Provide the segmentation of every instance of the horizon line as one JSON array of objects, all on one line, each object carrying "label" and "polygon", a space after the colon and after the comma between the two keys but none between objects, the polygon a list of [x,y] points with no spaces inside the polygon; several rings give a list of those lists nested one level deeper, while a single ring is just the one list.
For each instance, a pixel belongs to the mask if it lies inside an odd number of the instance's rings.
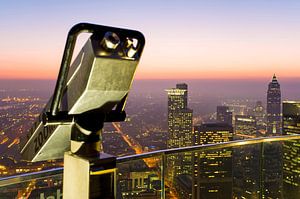
[{"label": "horizon line", "polygon": [[[250,80],[272,80],[272,76],[268,77],[270,78],[263,77],[259,77],[237,78],[219,78],[215,77],[207,78],[209,77],[201,78],[134,78],[133,81],[137,80],[138,81],[150,81],[148,80],[155,81],[173,81],[177,80],[181,81],[198,80],[245,80],[243,81]],[[9,81],[14,81],[14,80],[18,81],[22,80],[27,81],[25,80],[32,81],[57,81],[57,79],[47,78],[0,78],[0,81],[6,80]],[[276,76],[276,78],[280,80],[283,79],[299,79],[300,81],[300,77],[284,77]]]}]

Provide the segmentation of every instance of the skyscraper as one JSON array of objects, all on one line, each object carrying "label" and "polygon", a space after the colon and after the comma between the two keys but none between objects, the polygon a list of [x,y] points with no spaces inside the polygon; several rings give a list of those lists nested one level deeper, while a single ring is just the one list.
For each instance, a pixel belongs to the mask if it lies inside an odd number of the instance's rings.
[{"label": "skyscraper", "polygon": [[167,144],[168,148],[175,148],[179,147],[192,146],[192,110],[187,107],[187,102],[188,90],[187,84],[182,84],[177,84],[175,88],[170,89],[166,90],[168,94],[168,123],[169,139]]},{"label": "skyscraper", "polygon": [[280,85],[277,80],[275,73],[271,81],[268,86],[267,97],[267,133],[266,133],[268,136],[273,135],[281,135],[281,96]]},{"label": "skyscraper", "polygon": [[[282,143],[280,142],[272,142],[266,143],[268,142],[264,143],[263,142],[263,147],[260,149],[263,156],[263,158],[261,158],[261,169],[262,167],[261,176],[262,193],[263,198],[282,198]],[[286,198],[290,198],[288,197],[283,197]]]},{"label": "skyscraper", "polygon": [[[283,142],[283,190],[284,198],[299,198],[300,194],[300,162],[299,158],[300,150],[300,140],[291,140]],[[284,101],[283,104],[283,135],[300,134],[300,101],[297,102],[293,101]]]},{"label": "skyscraper", "polygon": [[[196,152],[194,156],[193,163],[194,166],[193,171],[194,171],[193,178],[193,189],[192,193],[193,199],[204,198],[222,198],[226,199],[232,198],[232,148],[224,148],[224,149]],[[194,126],[194,144],[197,145],[209,144],[233,141],[233,130],[232,126],[225,123],[209,123],[207,124],[203,124],[199,126]]]},{"label": "skyscraper", "polygon": [[230,111],[228,106],[217,106],[217,121],[223,123],[225,123],[229,125],[232,125],[232,112]]},{"label": "skyscraper", "polygon": [[[187,84],[181,83],[183,84],[177,84],[175,88],[170,89],[166,90],[168,94],[168,126],[169,138],[167,142],[167,148],[176,148],[190,146],[192,145],[192,121],[193,111],[188,108],[187,98],[188,100],[188,88]],[[183,174],[190,174],[192,170],[191,162],[192,160],[191,153],[185,153],[182,155],[174,156],[170,156],[168,160],[169,168],[169,177],[173,178],[178,175]]]},{"label": "skyscraper", "polygon": [[257,191],[260,190],[261,173],[261,167],[260,169],[261,161],[260,155],[261,153],[260,146],[255,144],[256,145],[248,145],[236,147],[233,148],[233,197],[231,198],[235,198],[242,199],[240,198],[249,199],[260,198],[260,192]]},{"label": "skyscraper", "polygon": [[179,83],[181,84],[176,84],[176,88],[182,90],[184,90],[183,97],[182,95],[183,99],[183,104],[186,109],[188,105],[188,85],[184,83]]}]

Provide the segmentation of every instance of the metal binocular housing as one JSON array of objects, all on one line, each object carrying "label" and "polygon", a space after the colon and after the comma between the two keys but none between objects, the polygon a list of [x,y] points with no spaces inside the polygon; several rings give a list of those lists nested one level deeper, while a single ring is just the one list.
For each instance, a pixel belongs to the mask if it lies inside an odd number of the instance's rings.
[{"label": "metal binocular housing", "polygon": [[[21,151],[23,159],[31,161],[37,161],[62,158],[65,151],[70,151],[74,153],[81,151],[92,154],[99,152],[101,143],[100,134],[104,122],[123,121],[126,116],[124,108],[133,79],[136,68],[141,56],[145,42],[144,36],[140,32],[131,30],[116,28],[85,23],[81,23],[74,26],[69,32],[60,69],[54,93],[37,120],[33,125],[24,141]],[[77,56],[71,65],[72,56],[78,35],[84,32],[92,33],[90,37],[86,42]],[[90,144],[86,147],[85,143],[95,143]]]}]

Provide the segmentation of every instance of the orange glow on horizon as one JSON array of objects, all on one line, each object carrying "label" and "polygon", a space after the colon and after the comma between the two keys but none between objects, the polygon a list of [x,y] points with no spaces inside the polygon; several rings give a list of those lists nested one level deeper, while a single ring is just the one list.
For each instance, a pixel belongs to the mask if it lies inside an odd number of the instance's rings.
[{"label": "orange glow on horizon", "polygon": [[47,70],[41,71],[43,70],[37,70],[33,68],[27,68],[23,69],[14,69],[2,71],[0,75],[0,79],[39,79],[44,80],[49,79],[53,79],[53,80],[57,78],[57,72],[55,71]]},{"label": "orange glow on horizon", "polygon": [[[234,51],[234,56],[228,53],[226,56],[220,52],[218,56],[210,50],[210,53],[199,52],[199,56],[204,56],[198,58],[196,54],[193,55],[181,53],[178,57],[168,48],[163,52],[156,52],[152,45],[145,47],[145,51],[136,72],[135,79],[247,79],[268,78],[276,73],[279,78],[289,78],[300,77],[300,62],[298,63],[296,59],[296,55],[289,57],[284,56],[280,57],[279,55],[273,58],[260,56],[251,58],[239,55],[237,50]],[[47,52],[37,52],[23,53],[19,52],[15,54],[6,53],[4,57],[0,57],[0,64],[1,68],[0,79],[56,79],[58,74],[61,58],[61,51],[48,49]],[[262,55],[263,51],[257,54]],[[217,60],[213,55],[217,56]]]},{"label": "orange glow on horizon", "polygon": [[290,70],[286,71],[270,70],[262,70],[254,72],[244,71],[230,71],[232,70],[225,71],[219,70],[221,71],[207,71],[201,70],[201,68],[198,69],[200,70],[194,71],[175,71],[177,70],[172,71],[162,70],[158,72],[159,71],[143,71],[139,72],[136,74],[135,79],[142,79],[140,80],[147,79],[267,79],[265,78],[270,79],[274,73],[275,73],[277,77],[282,78],[300,78],[300,71],[294,71]]},{"label": "orange glow on horizon", "polygon": [[[280,78],[300,78],[300,71],[291,71],[293,70],[285,71],[259,71],[255,72],[239,71],[202,71],[200,67],[198,71],[183,71],[175,70],[169,71],[163,69],[159,71],[144,70],[140,69],[136,72],[134,79],[141,80],[148,80],[155,79],[159,80],[170,79],[170,80],[175,79],[262,79],[266,78],[269,79],[274,73]],[[58,73],[58,68],[53,69],[45,68],[45,70],[38,69],[33,67],[23,68],[15,68],[11,68],[6,70],[2,70],[0,75],[0,79],[29,79],[52,80],[56,80]]]}]

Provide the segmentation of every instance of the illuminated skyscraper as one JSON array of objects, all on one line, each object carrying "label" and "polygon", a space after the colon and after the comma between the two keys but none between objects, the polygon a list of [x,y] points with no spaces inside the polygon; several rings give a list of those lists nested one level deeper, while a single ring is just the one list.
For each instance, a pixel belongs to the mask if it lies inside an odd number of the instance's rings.
[{"label": "illuminated skyscraper", "polygon": [[[259,198],[259,192],[256,191],[260,189],[260,168],[261,164],[260,155],[261,151],[260,150],[260,146],[256,145],[252,145],[250,146],[244,146],[233,148],[233,198]],[[235,139],[244,139],[256,137],[257,130],[256,119],[254,116],[248,115],[236,115],[235,118],[234,133]]]},{"label": "illuminated skyscraper", "polygon": [[233,198],[238,199],[252,199],[261,198],[259,190],[261,189],[261,160],[260,156],[261,152],[261,148],[260,145],[247,145],[243,146],[235,147],[233,149]]},{"label": "illuminated skyscraper", "polygon": [[217,106],[217,121],[222,123],[226,123],[227,124],[232,125],[232,112],[230,111],[228,106]]},{"label": "illuminated skyscraper", "polygon": [[177,84],[175,88],[169,89],[167,90],[168,96],[168,123],[169,139],[167,144],[168,148],[176,148],[180,147],[191,146],[192,144],[192,110],[187,107],[187,95],[188,91],[187,88],[187,84]]},{"label": "illuminated skyscraper", "polygon": [[[299,157],[300,151],[300,140],[293,140],[291,141],[285,141],[283,144],[283,190],[284,198],[299,198],[300,194],[300,161]],[[297,102],[293,101],[284,101],[283,104],[283,135],[300,134],[300,101]]]},{"label": "illuminated skyscraper", "polygon": [[[196,152],[194,155],[193,163],[194,167],[193,170],[194,171],[193,178],[193,188],[192,195],[194,199],[203,198],[232,198],[232,148],[225,148],[217,150],[210,151]],[[194,126],[194,144],[197,145],[209,144],[233,141],[233,127],[225,123],[209,123],[207,124],[203,124],[199,126]]]},{"label": "illuminated skyscraper", "polygon": [[261,177],[262,183],[261,181],[262,189],[262,198],[282,198],[282,143],[280,142],[272,142],[268,143],[264,143],[262,149],[261,147],[263,158],[261,158],[261,164],[262,172],[261,170],[262,175]]},{"label": "illuminated skyscraper", "polygon": [[188,105],[188,85],[184,83],[179,83],[181,84],[176,84],[176,88],[182,90],[186,91],[184,92],[182,97],[183,99],[183,104],[186,109]]},{"label": "illuminated skyscraper", "polygon": [[268,86],[267,97],[267,134],[268,136],[273,135],[281,135],[281,96],[280,85],[277,80],[275,74],[274,75],[271,82],[270,82]]},{"label": "illuminated skyscraper", "polygon": [[[187,100],[188,96],[188,88],[187,84],[177,84],[175,88],[170,89],[166,90],[168,94],[168,124],[169,138],[167,144],[167,148],[176,148],[190,146],[192,145],[192,118],[193,114],[192,110],[188,108]],[[177,175],[191,173],[192,166],[191,165],[191,153],[187,153],[181,156],[170,156],[169,161],[170,170],[174,171],[170,175],[172,178]]]}]

